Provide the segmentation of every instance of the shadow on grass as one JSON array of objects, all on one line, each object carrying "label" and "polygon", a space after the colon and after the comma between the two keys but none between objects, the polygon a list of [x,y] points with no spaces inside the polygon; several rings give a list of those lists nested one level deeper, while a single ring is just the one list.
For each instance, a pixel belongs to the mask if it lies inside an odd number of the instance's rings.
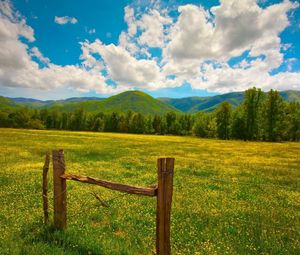
[{"label": "shadow on grass", "polygon": [[77,254],[100,255],[104,255],[103,248],[99,244],[99,243],[92,245],[93,240],[88,240],[80,238],[79,234],[68,230],[64,231],[58,230],[52,225],[45,225],[41,222],[37,222],[32,224],[24,226],[21,232],[21,237],[25,243],[31,244],[36,243],[42,243],[54,247],[61,249],[67,254]]}]

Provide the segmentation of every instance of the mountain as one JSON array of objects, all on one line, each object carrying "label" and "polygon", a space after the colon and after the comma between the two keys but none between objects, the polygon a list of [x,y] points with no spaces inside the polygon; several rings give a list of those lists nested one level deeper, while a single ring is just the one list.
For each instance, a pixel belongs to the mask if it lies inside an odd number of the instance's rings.
[{"label": "mountain", "polygon": [[[222,102],[226,101],[230,103],[234,107],[240,105],[243,100],[244,96],[244,92],[233,92],[225,94],[207,97],[189,97],[176,99],[172,98],[160,98],[158,99],[173,106],[179,110],[190,113],[194,113],[199,111],[210,112],[216,109]],[[300,102],[300,91],[294,91],[291,90],[287,91],[281,91],[280,94],[286,101],[293,101]]]},{"label": "mountain", "polygon": [[62,100],[46,100],[46,101],[35,99],[29,98],[25,98],[20,97],[16,98],[9,98],[12,100],[16,103],[21,106],[26,106],[34,108],[43,108],[55,106],[60,106],[69,103],[76,102],[80,102],[94,100],[101,100],[104,98],[90,97],[74,97]]},{"label": "mountain", "polygon": [[[108,98],[86,97],[75,97],[62,100],[48,100],[44,101],[30,98],[12,98],[0,97],[0,110],[7,110],[22,106],[40,109],[45,108],[55,108],[61,111],[68,112],[73,111],[78,108],[82,108],[88,112],[126,112],[129,110],[145,114],[164,114],[170,111],[194,113],[201,111],[208,112],[212,111],[218,107],[220,103],[227,101],[234,107],[238,106],[242,101],[244,97],[244,92],[234,92],[221,95],[202,97],[170,98],[160,98],[156,99],[145,93],[138,91],[127,91]],[[286,101],[293,101],[300,102],[300,91],[286,90],[288,91],[281,91],[280,94]]]},{"label": "mountain", "polygon": [[178,112],[178,110],[172,106],[154,98],[145,93],[138,91],[127,91],[120,94],[107,98],[94,98],[96,97],[88,98],[70,98],[63,100],[56,100],[44,101],[32,99],[18,98],[11,99],[17,104],[34,108],[55,108],[61,111],[68,112],[74,111],[76,109],[81,108],[88,112],[126,112],[130,110],[134,112],[138,112],[144,114],[164,114],[170,111],[174,111]]},{"label": "mountain", "polygon": [[0,96],[0,109],[3,110],[10,110],[10,109],[18,107],[17,103],[10,99],[5,97]]},{"label": "mountain", "polygon": [[126,112],[129,110],[140,113],[145,114],[163,114],[170,111],[178,111],[176,108],[158,100],[147,94],[140,91],[129,91],[107,98],[100,102],[100,106],[104,111],[109,112]]},{"label": "mountain", "polygon": [[77,107],[80,107],[90,112],[100,112],[98,111],[107,112],[126,112],[130,110],[134,112],[138,112],[144,114],[164,114],[170,111],[179,111],[179,110],[170,105],[160,101],[152,97],[147,94],[140,91],[127,91],[120,94],[104,99],[100,101],[87,101],[79,103],[68,104],[64,105],[61,109],[67,111],[69,111]]},{"label": "mountain", "polygon": [[143,114],[160,115],[164,114],[170,111],[180,112],[179,110],[168,104],[156,99],[145,93],[138,91],[127,91],[111,97],[107,98],[85,97],[80,98],[78,97],[70,98],[63,100],[48,100],[44,101],[30,98],[10,98],[0,97],[0,109],[10,109],[23,106],[37,109],[50,108],[55,108],[60,111],[66,112],[70,112],[75,110],[81,108],[88,112],[103,112],[107,113],[114,112],[126,112],[130,110],[134,112],[138,112]]},{"label": "mountain", "polygon": [[244,92],[233,92],[231,93],[227,93],[227,94],[205,97],[191,97],[175,99],[169,98],[158,98],[162,101],[171,105],[180,110],[184,112],[194,113],[200,111],[210,112],[217,108],[219,104],[225,101],[229,102],[229,103],[235,107],[239,105],[242,101],[244,96]]},{"label": "mountain", "polygon": [[280,94],[286,101],[295,102],[300,102],[300,91],[290,90],[286,90],[288,91],[281,91]]},{"label": "mountain", "polygon": [[157,98],[163,102],[167,103],[180,110],[184,112],[189,112],[191,108],[192,108],[203,102],[205,102],[210,98],[208,97],[189,97],[185,98]]}]

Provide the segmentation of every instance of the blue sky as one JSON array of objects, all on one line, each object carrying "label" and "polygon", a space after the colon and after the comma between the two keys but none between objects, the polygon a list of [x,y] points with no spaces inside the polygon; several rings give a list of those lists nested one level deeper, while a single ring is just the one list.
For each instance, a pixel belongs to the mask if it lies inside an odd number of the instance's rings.
[{"label": "blue sky", "polygon": [[262,1],[248,0],[242,1],[234,0],[212,1],[136,1],[98,0],[74,1],[18,0],[18,1],[1,1],[0,32],[0,95],[14,97],[31,97],[45,99],[57,99],[75,96],[107,96],[127,90],[137,89],[142,90],[156,97],[172,97],[203,96],[243,90],[255,85],[267,91],[271,88],[280,90],[293,89],[300,90],[300,14],[299,1]]}]

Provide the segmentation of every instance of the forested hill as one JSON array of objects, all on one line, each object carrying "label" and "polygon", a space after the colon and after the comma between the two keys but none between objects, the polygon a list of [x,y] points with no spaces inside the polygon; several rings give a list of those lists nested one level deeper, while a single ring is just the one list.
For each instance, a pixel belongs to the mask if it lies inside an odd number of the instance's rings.
[{"label": "forested hill", "polygon": [[87,112],[94,113],[100,112],[107,113],[117,112],[120,113],[125,113],[130,110],[137,113],[155,115],[162,115],[170,111],[179,112],[179,110],[170,105],[159,100],[154,98],[147,94],[139,91],[127,91],[111,97],[107,98],[71,98],[64,100],[59,100],[55,101],[51,100],[47,101],[43,101],[39,100],[22,98],[10,98],[0,97],[0,109],[4,109],[13,108],[21,106],[25,106],[37,109],[51,108],[55,108],[62,112],[71,112],[79,108]]},{"label": "forested hill", "polygon": [[[215,110],[222,102],[226,101],[230,103],[234,107],[240,105],[243,100],[244,96],[244,92],[234,92],[230,93],[219,95],[208,97],[197,97],[175,98],[160,98],[158,99],[173,106],[179,110],[190,113],[195,113],[199,111],[210,112]],[[287,90],[289,91],[282,91],[278,93],[287,101],[292,102],[300,102],[300,91]]]},{"label": "forested hill", "polygon": [[[160,98],[156,99],[143,92],[137,91],[128,91],[108,98],[84,97],[71,98],[63,100],[48,100],[44,101],[35,99],[25,98],[10,98],[0,97],[0,109],[4,110],[24,106],[37,109],[50,108],[55,108],[63,112],[71,112],[79,108],[91,113],[102,112],[106,113],[117,112],[123,113],[129,110],[142,114],[161,115],[170,111],[191,113],[195,113],[200,111],[207,112],[213,112],[222,102],[227,101],[234,107],[240,105],[244,97],[244,92],[234,92],[221,95],[206,97],[169,98]],[[300,91],[281,91],[280,94],[286,101],[290,101],[300,102]]]}]

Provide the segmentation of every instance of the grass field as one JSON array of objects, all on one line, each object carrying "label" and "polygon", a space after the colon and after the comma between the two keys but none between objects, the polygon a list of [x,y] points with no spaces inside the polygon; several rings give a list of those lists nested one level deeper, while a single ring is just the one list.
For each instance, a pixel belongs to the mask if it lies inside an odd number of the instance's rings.
[{"label": "grass field", "polygon": [[[172,254],[300,254],[300,143],[273,143],[209,140],[190,137],[158,136],[102,133],[0,129],[0,226],[0,254],[140,254],[155,254],[155,222],[156,202],[154,198],[125,195],[96,186],[74,182],[68,182],[68,228],[65,233],[56,231],[51,227],[44,227],[42,223],[43,218],[41,188],[42,167],[46,150],[63,148],[65,152],[67,171],[123,183],[144,186],[156,184],[156,158],[165,156],[176,157],[175,168],[171,232]],[[105,208],[90,194],[94,191],[107,201],[109,207]],[[52,197],[52,179],[50,179],[50,197]],[[50,200],[50,211],[52,216],[52,200]]]}]

